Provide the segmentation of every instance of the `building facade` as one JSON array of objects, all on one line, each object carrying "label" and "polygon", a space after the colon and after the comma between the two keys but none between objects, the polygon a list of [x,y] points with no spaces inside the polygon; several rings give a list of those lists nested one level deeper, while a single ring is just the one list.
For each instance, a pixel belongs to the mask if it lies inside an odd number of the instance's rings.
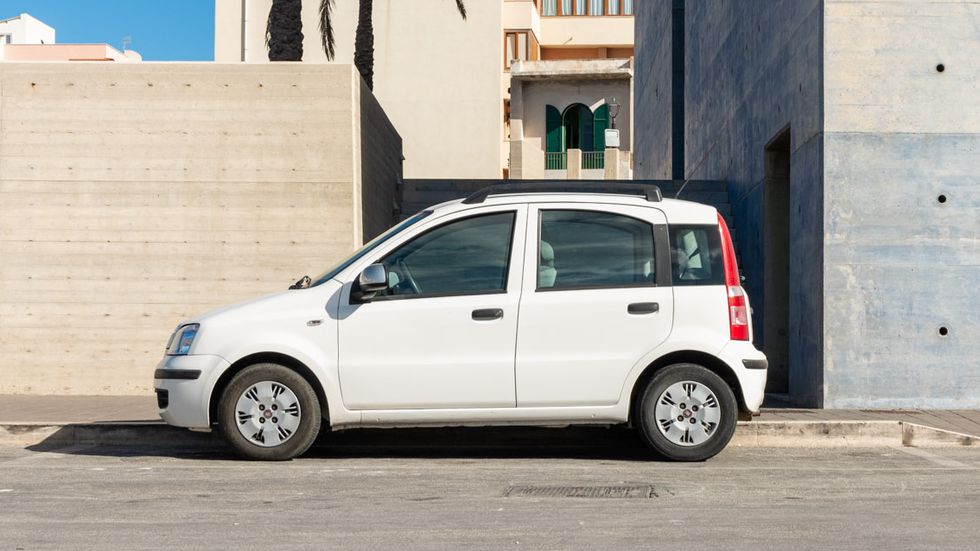
[{"label": "building facade", "polygon": [[0,61],[101,61],[138,62],[142,60],[140,54],[131,50],[120,51],[108,44],[57,44],[55,40],[56,30],[26,13],[0,21]]},{"label": "building facade", "polygon": [[[605,144],[595,139],[594,124],[607,120],[601,107],[615,97],[622,107],[617,121],[623,133],[621,158],[628,161],[631,72],[619,69],[628,66],[633,53],[633,0],[468,0],[466,21],[461,19],[453,3],[442,0],[376,0],[374,4],[375,58],[374,92],[404,139],[406,178],[496,178],[524,174],[543,174],[547,149],[547,105],[524,109],[527,102],[512,103],[515,86],[551,95],[552,108],[571,113],[567,127],[579,136],[588,131],[593,137],[586,150],[594,162],[597,145],[604,152]],[[266,22],[272,0],[216,0],[215,61],[260,63],[269,61],[265,41]],[[618,60],[613,76],[618,83],[611,91],[606,82],[592,88],[593,74],[583,73],[570,80],[568,70],[559,78],[544,78],[541,64],[572,65],[587,60]],[[352,63],[358,2],[336,2],[333,14],[336,39],[336,63]],[[326,63],[318,32],[318,0],[307,0],[303,9],[305,62]],[[567,151],[567,143],[554,141],[555,153]],[[525,128],[534,128],[534,134],[523,134]]]},{"label": "building facade", "polygon": [[966,1],[777,0],[772,2],[659,0],[638,6],[636,72],[636,173],[642,177],[727,180],[745,283],[753,300],[756,341],[770,357],[770,390],[802,405],[830,407],[917,407],[972,408],[980,407],[980,364],[974,348],[980,340],[980,128],[978,4]]}]

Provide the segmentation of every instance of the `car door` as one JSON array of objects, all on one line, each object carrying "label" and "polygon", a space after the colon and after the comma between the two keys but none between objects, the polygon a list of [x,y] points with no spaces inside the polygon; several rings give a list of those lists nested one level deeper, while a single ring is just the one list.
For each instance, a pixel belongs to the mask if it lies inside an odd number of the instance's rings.
[{"label": "car door", "polygon": [[521,301],[516,363],[517,407],[606,405],[617,404],[630,369],[644,356],[667,338],[672,326],[673,298],[670,282],[666,219],[662,211],[648,207],[575,203],[532,204],[528,212],[528,241],[525,258],[524,290]]},{"label": "car door", "polygon": [[454,214],[434,222],[398,245],[374,256],[370,261],[385,264],[390,286],[365,304],[350,299],[351,281],[345,285],[338,314],[340,383],[345,404],[349,409],[423,409],[515,407],[514,361],[519,300],[523,266],[526,207],[510,205]]}]

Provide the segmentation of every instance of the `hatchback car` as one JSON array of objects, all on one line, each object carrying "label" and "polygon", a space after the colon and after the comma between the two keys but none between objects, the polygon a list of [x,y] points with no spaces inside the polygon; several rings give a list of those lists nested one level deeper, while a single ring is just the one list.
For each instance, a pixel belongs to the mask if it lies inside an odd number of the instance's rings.
[{"label": "hatchback car", "polygon": [[421,211],[378,237],[338,265],[314,278],[305,277],[287,291],[209,313],[178,325],[154,376],[161,417],[171,425],[196,429],[218,426],[234,449],[248,458],[282,460],[305,453],[323,428],[483,425],[631,424],[654,451],[670,460],[707,460],[727,446],[740,416],[757,412],[764,397],[767,358],[753,346],[749,302],[741,286],[732,241],[725,222],[713,206],[663,198],[655,186],[626,184],[597,187],[562,183],[549,185],[501,185]]}]

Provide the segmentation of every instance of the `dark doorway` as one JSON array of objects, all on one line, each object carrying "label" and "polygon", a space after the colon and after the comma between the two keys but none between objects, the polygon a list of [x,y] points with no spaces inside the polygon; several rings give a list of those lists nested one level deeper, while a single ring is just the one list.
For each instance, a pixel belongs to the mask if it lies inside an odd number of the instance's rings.
[{"label": "dark doorway", "polygon": [[790,231],[791,139],[790,128],[785,128],[765,148],[764,207],[764,239],[763,243],[764,271],[764,301],[762,347],[769,361],[769,367],[766,391],[770,393],[789,394],[789,340],[790,294],[789,262],[790,258]]},{"label": "dark doorway", "polygon": [[563,123],[565,135],[565,149],[578,149],[586,151],[591,151],[593,147],[593,113],[586,105],[579,103],[575,103],[566,108],[563,114]]}]

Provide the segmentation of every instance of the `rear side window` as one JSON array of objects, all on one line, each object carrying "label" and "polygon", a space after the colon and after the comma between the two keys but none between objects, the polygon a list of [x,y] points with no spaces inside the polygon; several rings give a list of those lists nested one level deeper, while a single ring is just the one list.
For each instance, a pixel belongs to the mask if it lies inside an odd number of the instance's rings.
[{"label": "rear side window", "polygon": [[578,210],[543,210],[540,215],[540,230],[537,290],[553,290],[610,287],[651,286],[655,284],[655,267],[653,226],[643,220],[613,213]]},{"label": "rear side window", "polygon": [[723,285],[725,281],[719,231],[716,225],[679,226],[671,225],[670,229],[672,280],[674,286],[695,285]]}]

